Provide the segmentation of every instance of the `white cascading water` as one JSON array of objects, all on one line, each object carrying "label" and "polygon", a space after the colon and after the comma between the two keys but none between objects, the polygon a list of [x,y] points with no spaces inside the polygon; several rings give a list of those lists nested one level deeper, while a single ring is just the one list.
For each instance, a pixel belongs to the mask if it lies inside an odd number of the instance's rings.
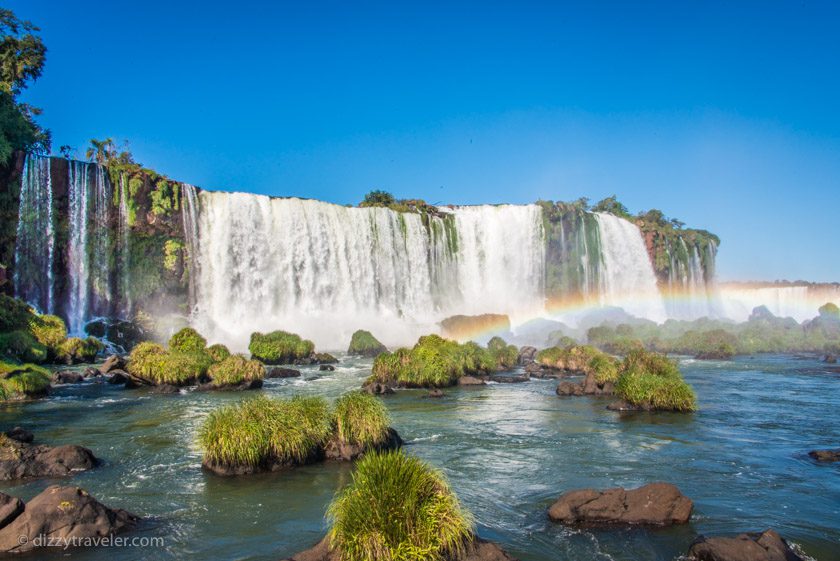
[{"label": "white cascading water", "polygon": [[672,255],[670,261],[670,268],[668,293],[665,300],[668,318],[681,320],[693,320],[704,317],[717,317],[721,315],[717,298],[712,287],[707,285],[700,256],[695,245],[688,246],[683,239],[679,238],[682,252],[689,257],[686,264]]},{"label": "white cascading water", "polygon": [[119,185],[119,230],[120,248],[119,252],[120,260],[120,271],[122,302],[122,312],[124,317],[131,317],[132,311],[132,304],[130,290],[130,265],[131,231],[129,220],[128,197],[128,187],[125,175],[121,175]]},{"label": "white cascading water", "polygon": [[840,286],[826,286],[810,287],[805,285],[795,286],[753,286],[734,284],[720,286],[719,292],[725,316],[736,321],[746,321],[755,307],[766,306],[770,312],[779,317],[791,317],[800,322],[817,317],[819,307],[829,302],[840,305]]},{"label": "white cascading water", "polygon": [[187,253],[189,276],[188,296],[190,309],[193,310],[196,304],[196,289],[197,279],[199,275],[198,270],[198,196],[195,186],[184,183],[181,189],[181,199],[182,222]]},{"label": "white cascading water", "polygon": [[79,331],[83,322],[84,314],[88,308],[89,290],[88,278],[89,274],[87,252],[87,247],[89,231],[88,224],[89,185],[88,174],[88,165],[78,161],[72,161],[68,163],[69,176],[68,180],[69,218],[69,234],[67,254],[67,263],[69,275],[69,293],[67,309],[68,321],[68,326],[73,333]]},{"label": "white cascading water", "polygon": [[599,228],[603,265],[601,277],[601,305],[618,307],[635,316],[661,322],[667,318],[666,312],[662,297],[657,286],[657,281],[652,264],[639,228],[627,220],[605,213],[595,213]]},{"label": "white cascading water", "polygon": [[427,229],[419,214],[399,213],[383,208],[351,208],[312,200],[280,199],[241,193],[201,192],[199,199],[197,303],[193,322],[213,339],[244,349],[250,332],[286,329],[313,339],[320,348],[342,349],[355,329],[371,329],[386,345],[408,344],[420,335],[435,330],[436,321],[453,314],[479,312],[513,313],[526,299],[541,303],[543,245],[533,240],[542,231],[539,209],[530,206],[454,209],[456,240],[442,218],[431,218]]}]

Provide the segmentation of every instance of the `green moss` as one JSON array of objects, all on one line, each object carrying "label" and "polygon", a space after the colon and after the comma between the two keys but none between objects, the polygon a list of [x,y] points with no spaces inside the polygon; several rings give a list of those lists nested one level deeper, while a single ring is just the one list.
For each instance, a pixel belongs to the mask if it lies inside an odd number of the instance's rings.
[{"label": "green moss", "polygon": [[250,339],[249,350],[254,358],[268,364],[283,364],[290,363],[300,359],[309,358],[314,350],[314,344],[310,341],[301,339],[298,335],[282,331],[275,331],[267,334],[253,333]]},{"label": "green moss", "polygon": [[441,387],[453,385],[463,375],[484,373],[497,369],[497,362],[491,352],[472,342],[461,344],[451,340],[444,339],[437,335],[429,335],[420,338],[412,349],[399,349],[393,353],[382,353],[374,360],[370,382],[394,383],[406,387]]},{"label": "green moss", "polygon": [[442,474],[417,458],[397,452],[368,454],[357,463],[352,483],[336,495],[328,510],[328,517],[332,525],[329,535],[330,543],[342,561],[386,561],[401,560],[438,561],[461,558],[473,533],[471,516],[461,506]]},{"label": "green moss", "polygon": [[105,347],[99,340],[94,337],[90,337],[83,339],[76,337],[66,339],[59,344],[55,351],[55,356],[56,360],[64,363],[71,364],[87,362],[93,362],[98,354],[103,351]]},{"label": "green moss", "polygon": [[383,352],[387,352],[387,348],[372,335],[369,331],[361,330],[357,330],[352,336],[348,351],[349,354],[373,357]]},{"label": "green moss", "polygon": [[238,385],[246,381],[263,380],[265,376],[265,368],[261,362],[254,360],[249,360],[240,355],[231,355],[226,358],[209,367],[207,373],[210,378],[213,385],[218,387]]},{"label": "green moss", "polygon": [[663,355],[642,350],[635,350],[625,357],[615,389],[617,395],[626,401],[646,409],[678,411],[692,411],[696,409],[696,397],[690,386],[684,381],[676,363]]},{"label": "green moss", "polygon": [[37,341],[33,335],[29,332],[24,330],[20,330],[7,333],[0,333],[0,357],[4,357],[23,362],[41,363],[46,361],[48,357],[48,350],[44,345]]},{"label": "green moss", "polygon": [[346,443],[368,447],[377,446],[381,444],[387,439],[390,422],[389,414],[381,400],[365,392],[348,392],[337,399],[334,406],[333,415],[333,421],[336,438]]},{"label": "green moss", "polygon": [[331,432],[329,409],[323,398],[317,397],[282,399],[272,399],[261,396],[217,409],[212,412],[201,425],[198,440],[203,451],[205,462],[229,466],[266,466],[272,463],[294,465],[306,463],[317,457]]},{"label": "green moss", "polygon": [[172,238],[174,239],[168,239],[164,244],[164,254],[163,265],[166,270],[174,273],[179,269],[179,265],[182,261],[184,248],[185,248],[184,243],[180,240]]},{"label": "green moss", "polygon": [[315,362],[319,364],[334,364],[340,362],[337,358],[329,353],[315,353],[311,355]]},{"label": "green moss", "polygon": [[22,330],[27,330],[31,321],[36,317],[29,305],[18,299],[10,297],[4,294],[0,293],[0,332],[6,332]]},{"label": "green moss", "polygon": [[215,344],[210,346],[206,350],[207,354],[211,357],[214,362],[220,362],[232,355],[229,350],[225,345],[219,344]]},{"label": "green moss", "polygon": [[48,392],[50,385],[50,373],[45,369],[32,364],[24,364],[20,365],[0,362],[0,399],[9,400],[43,396]]},{"label": "green moss", "polygon": [[207,344],[206,339],[202,336],[193,328],[187,327],[175,333],[169,340],[168,345],[170,350],[175,352],[194,353],[199,353],[204,352]]},{"label": "green moss", "polygon": [[51,315],[42,315],[33,318],[29,324],[29,329],[36,339],[42,344],[51,349],[55,349],[63,342],[67,335],[67,329],[63,320],[57,316]]}]

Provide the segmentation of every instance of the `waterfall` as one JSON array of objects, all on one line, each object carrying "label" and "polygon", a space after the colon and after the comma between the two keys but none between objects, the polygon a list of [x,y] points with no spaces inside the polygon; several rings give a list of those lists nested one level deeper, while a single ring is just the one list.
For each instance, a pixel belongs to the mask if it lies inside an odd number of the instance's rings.
[{"label": "waterfall", "polygon": [[660,322],[665,320],[667,316],[662,298],[657,285],[657,280],[640,231],[637,226],[628,221],[608,213],[595,213],[599,229],[603,263],[601,278],[601,305],[620,307],[630,314]]},{"label": "waterfall", "polygon": [[196,188],[190,184],[183,184],[181,189],[182,197],[181,206],[182,222],[188,261],[187,265],[189,273],[188,285],[189,309],[194,311],[196,304],[196,287],[198,275],[198,249],[199,245],[198,226],[198,198]]},{"label": "waterfall", "polygon": [[720,296],[725,316],[736,321],[746,321],[754,308],[760,306],[765,306],[775,315],[781,317],[791,317],[800,322],[817,317],[819,307],[829,302],[840,305],[840,286],[836,285],[775,285],[755,286],[733,283],[720,286]]},{"label": "waterfall", "polygon": [[213,338],[243,347],[251,331],[285,329],[298,332],[329,348],[342,348],[357,328],[371,329],[387,344],[405,344],[420,335],[434,330],[436,321],[453,314],[487,312],[514,313],[522,307],[541,306],[544,251],[539,207],[532,206],[460,207],[439,216],[402,213],[383,208],[351,208],[310,200],[273,198],[248,194],[202,192],[199,197],[197,300],[194,322]]},{"label": "waterfall", "polygon": [[122,313],[125,318],[131,317],[132,311],[130,267],[131,233],[128,203],[128,182],[124,174],[121,173],[119,183],[119,233],[120,247],[119,251],[120,263],[120,280],[122,299]]},{"label": "waterfall", "polygon": [[[692,320],[704,317],[717,317],[721,315],[716,296],[713,289],[713,282],[714,270],[708,271],[705,266],[699,250],[696,244],[687,244],[683,238],[679,236],[676,243],[676,247],[669,248],[669,276],[665,302],[669,318],[684,320]],[[709,244],[709,251],[714,251],[714,244]]]},{"label": "waterfall", "polygon": [[14,287],[17,295],[46,313],[54,313],[55,285],[55,251],[56,237],[55,216],[49,158],[28,154],[25,159],[21,182],[18,220],[16,233]]}]

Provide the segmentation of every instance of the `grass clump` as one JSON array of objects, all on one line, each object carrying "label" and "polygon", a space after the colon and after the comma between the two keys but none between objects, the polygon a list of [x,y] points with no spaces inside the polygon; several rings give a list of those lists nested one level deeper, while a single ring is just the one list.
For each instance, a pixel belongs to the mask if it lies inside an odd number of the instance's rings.
[{"label": "grass clump", "polygon": [[495,336],[488,341],[487,350],[492,354],[498,367],[506,369],[512,368],[518,363],[519,352],[516,346],[507,344],[501,337]]},{"label": "grass clump", "polygon": [[329,534],[331,546],[341,561],[382,561],[409,560],[438,561],[461,557],[473,534],[472,517],[463,509],[441,473],[424,462],[401,451],[368,454],[357,463],[352,483],[336,495],[328,510],[328,516],[332,524]]},{"label": "grass clump", "polygon": [[232,466],[268,467],[272,464],[291,465],[306,463],[319,456],[331,431],[331,422],[328,405],[324,399],[319,397],[297,397],[289,399],[273,399],[262,396],[217,409],[210,414],[200,428],[198,440],[204,452],[204,463]]},{"label": "grass clump", "polygon": [[46,361],[48,357],[48,351],[47,347],[40,343],[30,332],[23,330],[18,330],[5,333],[0,333],[0,357],[4,357],[22,362],[40,363]]},{"label": "grass clump", "polygon": [[348,350],[348,354],[359,355],[369,357],[374,357],[384,352],[387,352],[387,348],[368,331],[364,330],[358,330],[352,335]]},{"label": "grass clump", "polygon": [[55,351],[55,359],[66,364],[72,364],[84,362],[93,362],[98,354],[106,348],[99,340],[94,337],[87,337],[85,340],[77,337],[72,337],[66,339],[59,344]]},{"label": "grass clump", "polygon": [[297,360],[308,358],[314,353],[314,345],[312,341],[302,339],[298,335],[282,331],[275,331],[267,334],[256,332],[252,334],[250,339],[249,350],[253,358],[267,364],[283,364],[292,363]]},{"label": "grass clump", "polygon": [[333,413],[333,422],[336,437],[341,441],[366,447],[377,446],[386,440],[390,424],[390,418],[387,410],[381,400],[367,393],[358,391],[344,394],[335,402]]},{"label": "grass clump", "polygon": [[664,355],[639,349],[630,352],[623,361],[615,389],[617,395],[628,402],[646,409],[678,411],[693,411],[697,409],[695,392],[684,380],[676,363]]},{"label": "grass clump", "polygon": [[29,327],[30,331],[37,340],[42,344],[51,349],[57,349],[67,336],[67,329],[65,323],[60,317],[52,315],[42,315],[34,317],[30,322]]},{"label": "grass clump", "polygon": [[254,360],[249,360],[241,355],[231,355],[221,361],[210,366],[207,373],[210,378],[213,385],[218,387],[232,385],[238,385],[246,381],[263,380],[265,376],[265,367],[261,362]]},{"label": "grass clump", "polygon": [[130,355],[128,366],[129,373],[150,383],[157,384],[185,385],[193,382],[205,375],[212,362],[210,356],[205,353],[168,351],[158,344],[149,342],[142,342],[133,349]]},{"label": "grass clump", "polygon": [[12,364],[0,361],[0,399],[7,400],[44,396],[50,387],[50,374],[46,369],[32,364]]},{"label": "grass clump", "polygon": [[28,330],[30,322],[36,317],[29,305],[22,301],[4,294],[0,294],[0,332],[8,332],[20,330]]},{"label": "grass clump", "polygon": [[386,352],[379,355],[375,360],[369,382],[394,383],[406,387],[443,387],[455,384],[460,376],[490,372],[496,369],[497,363],[492,353],[473,342],[462,344],[434,335],[422,336],[412,349],[401,348],[392,353]]},{"label": "grass clump", "polygon": [[229,349],[223,344],[215,344],[207,347],[206,352],[211,358],[215,362],[220,362],[231,356]]},{"label": "grass clump", "polygon": [[593,374],[598,384],[603,384],[607,382],[615,382],[619,374],[619,364],[617,360],[592,346],[575,344],[564,348],[554,347],[539,351],[536,356],[537,362],[548,367],[562,370],[582,373],[586,375]]},{"label": "grass clump", "polygon": [[191,353],[200,353],[205,351],[207,344],[206,339],[202,336],[193,328],[187,327],[175,333],[169,340],[168,346],[170,350],[174,352]]}]

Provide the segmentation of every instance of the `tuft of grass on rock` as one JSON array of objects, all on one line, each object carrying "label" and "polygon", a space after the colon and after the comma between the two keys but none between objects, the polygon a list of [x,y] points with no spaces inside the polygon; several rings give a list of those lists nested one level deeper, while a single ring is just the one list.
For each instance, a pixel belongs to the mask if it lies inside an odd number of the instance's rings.
[{"label": "tuft of grass on rock", "polygon": [[694,411],[697,407],[695,394],[690,385],[685,382],[675,361],[657,353],[637,349],[629,353],[622,363],[620,374],[616,383],[615,391],[618,396],[630,403],[648,409],[678,411]]},{"label": "tuft of grass on rock", "polygon": [[33,317],[29,323],[29,330],[39,342],[50,349],[57,349],[67,336],[67,329],[65,323],[60,317],[52,315],[42,315]]},{"label": "tuft of grass on rock", "polygon": [[267,364],[285,364],[292,363],[296,360],[310,357],[314,351],[314,343],[297,335],[283,331],[275,331],[267,334],[256,332],[252,334],[250,339],[249,350],[253,358]]},{"label": "tuft of grass on rock", "polygon": [[77,337],[72,337],[66,339],[59,344],[55,351],[55,360],[69,364],[84,362],[93,362],[98,354],[106,348],[99,340],[94,337],[87,337],[85,340]]},{"label": "tuft of grass on rock", "polygon": [[390,417],[386,408],[381,400],[365,392],[356,391],[346,393],[336,400],[333,411],[333,421],[336,437],[341,441],[366,447],[376,446],[386,441],[390,424]]},{"label": "tuft of grass on rock", "polygon": [[261,380],[265,379],[265,367],[261,362],[254,360],[249,360],[243,356],[238,355],[231,355],[221,361],[211,365],[207,371],[213,385],[217,387],[231,385],[237,385],[246,381]]},{"label": "tuft of grass on rock", "polygon": [[129,373],[156,384],[186,385],[195,381],[204,375],[212,364],[212,360],[208,354],[195,352],[174,352],[165,350],[161,345],[149,342],[144,342],[137,345],[132,351],[129,358],[128,369]]},{"label": "tuft of grass on rock", "polygon": [[215,344],[207,347],[206,351],[213,361],[219,363],[227,358],[232,355],[229,350],[225,345],[221,344]]},{"label": "tuft of grass on rock", "polygon": [[25,330],[18,330],[6,333],[0,333],[0,357],[4,357],[22,362],[40,363],[46,361],[48,357],[48,348],[41,343],[29,332]]},{"label": "tuft of grass on rock", "polygon": [[329,535],[331,546],[341,561],[382,561],[409,560],[440,561],[460,558],[473,535],[472,517],[462,507],[441,473],[424,462],[401,451],[367,454],[356,465],[352,483],[337,494],[328,509],[328,517],[332,525]]},{"label": "tuft of grass on rock", "polygon": [[205,351],[207,344],[206,339],[202,336],[193,328],[187,327],[175,333],[168,341],[169,351],[185,353],[200,353]]},{"label": "tuft of grass on rock", "polygon": [[0,400],[8,400],[42,396],[47,393],[50,386],[50,372],[43,368],[32,364],[12,364],[0,361]]},{"label": "tuft of grass on rock", "polygon": [[387,348],[367,330],[358,330],[352,335],[348,350],[348,354],[358,355],[370,357],[374,357],[384,352],[387,352]]}]

